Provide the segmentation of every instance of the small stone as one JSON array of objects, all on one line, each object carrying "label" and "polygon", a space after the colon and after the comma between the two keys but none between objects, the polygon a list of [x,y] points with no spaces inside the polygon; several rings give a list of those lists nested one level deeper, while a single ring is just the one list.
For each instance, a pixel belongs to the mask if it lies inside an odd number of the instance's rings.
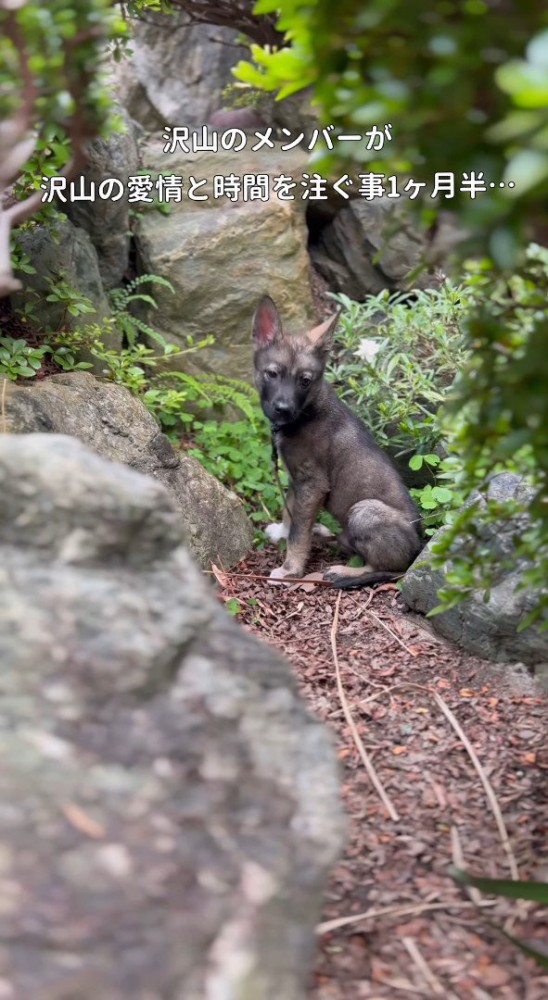
[{"label": "small stone", "polygon": [[128,850],[123,844],[107,844],[96,849],[96,856],[101,866],[110,874],[116,878],[123,879],[129,877],[132,873],[134,868],[132,859]]}]

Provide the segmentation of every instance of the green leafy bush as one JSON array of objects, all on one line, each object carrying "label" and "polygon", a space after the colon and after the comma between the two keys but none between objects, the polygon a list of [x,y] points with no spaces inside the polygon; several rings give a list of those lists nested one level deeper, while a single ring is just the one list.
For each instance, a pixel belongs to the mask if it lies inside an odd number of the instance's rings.
[{"label": "green leafy bush", "polygon": [[34,377],[41,366],[46,349],[43,347],[31,348],[24,339],[13,339],[9,337],[0,337],[0,374],[5,375],[13,381],[19,378],[25,378]]},{"label": "green leafy bush", "polygon": [[[64,274],[60,274],[55,280],[50,279],[50,292],[46,297],[46,301],[59,304],[63,306],[64,312],[60,322],[60,327],[63,328],[68,316],[75,318],[82,315],[95,313],[95,308],[90,300],[71,286]],[[38,293],[35,293],[35,297],[39,299]]]},{"label": "green leafy bush", "polygon": [[[205,410],[222,412],[226,407],[236,408],[251,418],[254,414],[253,403],[255,391],[243,381],[212,374],[192,374],[167,367],[174,361],[197,352],[212,341],[210,336],[195,342],[191,336],[186,338],[186,346],[182,348],[166,341],[164,337],[147,324],[134,326],[135,337],[140,333],[153,334],[158,346],[151,347],[134,339],[121,349],[108,348],[104,342],[116,331],[126,334],[133,319],[124,311],[124,324],[120,330],[117,313],[100,324],[93,323],[80,326],[75,329],[49,333],[43,348],[64,370],[95,367],[100,376],[123,386],[140,398],[170,437],[177,443],[185,429],[196,422],[198,412]],[[76,361],[82,352],[86,352],[96,362]]]},{"label": "green leafy bush", "polygon": [[[427,7],[400,0],[369,2],[362,0],[338,0],[334,32],[334,6],[331,0],[257,0],[255,13],[276,15],[278,29],[285,34],[285,45],[278,47],[251,45],[251,61],[241,61],[233,72],[238,81],[256,89],[277,93],[277,100],[311,85],[323,124],[333,124],[340,132],[361,134],[376,125],[392,124],[392,138],[381,150],[357,142],[335,143],[333,151],[315,148],[316,166],[329,170],[359,166],[388,175],[396,173],[431,183],[435,170],[453,170],[459,177],[473,169],[484,170],[493,187],[474,200],[457,188],[452,204],[472,239],[505,270],[518,265],[520,226],[527,209],[531,220],[545,215],[545,198],[548,185],[548,153],[545,140],[548,75],[548,34],[544,9],[529,0],[510,0],[501,8],[479,0],[454,7],[443,0],[433,0]],[[500,190],[496,181],[514,181],[514,189]],[[425,212],[440,210],[431,202]]]},{"label": "green leafy bush", "polygon": [[[518,274],[494,281],[489,261],[482,262],[468,280],[475,288],[476,306],[465,321],[465,329],[472,351],[447,400],[442,425],[453,453],[459,456],[458,488],[467,496],[475,489],[480,489],[493,474],[506,469],[523,474],[536,491],[527,511],[530,527],[515,538],[515,562],[524,565],[523,583],[539,595],[536,606],[519,628],[525,628],[537,620],[548,628],[548,520],[546,498],[548,487],[548,355],[546,350],[548,281],[548,250],[532,243],[526,250],[524,265]],[[440,594],[443,606],[454,604],[479,586],[489,589],[500,571],[496,558],[481,545],[478,516],[483,524],[495,524],[516,514],[516,504],[488,501],[479,516],[477,505],[470,506],[451,519],[447,532],[435,543],[436,563],[440,566],[451,557],[453,565],[452,579]]]},{"label": "green leafy bush", "polygon": [[161,276],[149,274],[141,274],[125,286],[113,289],[110,293],[110,297],[115,325],[122,334],[126,343],[131,347],[135,346],[140,335],[141,335],[165,348],[166,342],[164,337],[135,312],[135,305],[145,306],[149,309],[157,309],[155,298],[151,294],[140,290],[146,285],[159,285],[173,292],[173,287],[169,281]]},{"label": "green leafy bush", "polygon": [[[62,308],[59,329],[42,331],[44,341],[39,348],[30,347],[24,339],[1,338],[0,371],[13,379],[33,376],[46,356],[66,371],[95,367],[100,376],[124,386],[141,399],[169,435],[177,442],[186,427],[197,421],[197,412],[218,410],[221,414],[227,406],[242,412],[252,422],[256,416],[256,393],[252,387],[240,380],[213,374],[193,374],[168,367],[172,362],[198,351],[214,340],[210,335],[197,341],[191,336],[185,338],[186,346],[175,346],[134,312],[135,306],[156,307],[154,296],[142,290],[145,285],[160,285],[172,290],[170,283],[160,276],[146,274],[138,277],[124,287],[111,291],[112,315],[99,323],[85,322],[84,317],[95,312],[93,303],[70,285],[63,273],[51,280],[47,301],[58,303]],[[29,291],[17,317],[30,327],[37,325],[39,294]],[[124,345],[120,350],[106,346],[115,333],[121,334]],[[69,318],[82,321],[68,327]],[[93,360],[81,360],[82,352]]]},{"label": "green leafy bush", "polygon": [[363,420],[379,444],[395,458],[404,460],[414,473],[421,472],[422,484],[410,490],[420,509],[426,534],[431,534],[465,498],[456,484],[460,467],[457,456],[451,453],[450,436],[440,420],[440,410],[457,375],[469,357],[463,325],[474,301],[474,288],[465,282],[459,285],[446,281],[439,289],[416,292],[413,297],[383,292],[359,304],[342,295],[334,296],[342,308],[334,357],[327,371],[340,395]]},{"label": "green leafy bush", "polygon": [[[461,506],[466,498],[466,493],[460,485],[460,480],[462,473],[462,463],[455,453],[442,459],[434,455],[414,455],[409,464],[411,468],[417,468],[417,461],[424,459],[425,463],[433,467],[434,483],[427,483],[421,487],[411,488],[410,492],[418,506],[421,513],[424,532],[426,536],[432,535],[438,527],[449,522],[455,510]],[[449,448],[449,442],[445,442]]]},{"label": "green leafy bush", "polygon": [[456,376],[469,356],[461,323],[470,309],[473,292],[465,286],[445,282],[439,290],[418,291],[411,303],[408,295],[391,296],[387,291],[367,298],[364,303],[354,302],[343,295],[333,296],[342,308],[336,339],[337,347],[328,371],[341,397],[359,414],[382,447],[390,448],[396,456],[429,455],[442,447],[444,454],[443,435],[437,419],[437,412]]},{"label": "green leafy bush", "polygon": [[245,502],[250,517],[255,523],[279,519],[282,506],[282,499],[273,472],[272,452],[269,431],[264,417],[256,402],[249,420],[232,422],[208,420],[204,422],[194,421],[192,428],[194,446],[190,451],[209,471],[240,496]]}]

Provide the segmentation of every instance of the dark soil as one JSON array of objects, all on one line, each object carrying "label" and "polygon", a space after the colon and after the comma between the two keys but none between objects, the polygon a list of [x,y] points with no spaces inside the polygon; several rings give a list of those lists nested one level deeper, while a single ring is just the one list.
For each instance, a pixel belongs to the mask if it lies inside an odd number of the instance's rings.
[{"label": "dark soil", "polygon": [[[462,1000],[542,1000],[548,996],[548,974],[518,950],[494,926],[548,950],[548,912],[535,904],[502,900],[477,910],[465,889],[454,882],[447,871],[452,863],[488,877],[510,878],[510,868],[493,811],[468,751],[435,697],[451,710],[473,747],[497,798],[520,877],[548,881],[548,701],[523,669],[493,665],[455,649],[425,630],[420,620],[403,612],[395,586],[342,593],[335,639],[343,687],[359,736],[399,819],[390,818],[364,767],[338,694],[331,638],[338,592],[321,585],[307,593],[300,587],[276,587],[249,574],[266,575],[281,559],[274,546],[255,553],[232,573],[220,574],[220,596],[239,617],[244,627],[288,657],[312,712],[327,723],[337,743],[348,828],[346,851],[331,874],[322,922],[403,906],[407,912],[367,917],[334,929],[320,927],[317,963],[309,994],[310,1000],[349,1000],[438,996]],[[328,549],[316,548],[311,570],[339,561]]]}]

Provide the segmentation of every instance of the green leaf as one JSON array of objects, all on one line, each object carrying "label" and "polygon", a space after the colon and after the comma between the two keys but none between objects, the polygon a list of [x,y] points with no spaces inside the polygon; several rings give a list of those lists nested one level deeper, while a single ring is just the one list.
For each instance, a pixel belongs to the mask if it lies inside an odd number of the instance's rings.
[{"label": "green leaf", "polygon": [[466,885],[472,886],[487,894],[502,896],[506,898],[529,900],[548,906],[548,883],[542,882],[484,878],[470,875],[466,870],[450,867],[450,873],[454,879]]},{"label": "green leaf", "polygon": [[271,82],[268,86],[264,72],[259,70],[250,63],[242,60],[232,69],[232,73],[236,79],[249,85],[271,90],[276,89],[276,84]]},{"label": "green leaf", "polygon": [[157,304],[155,300],[151,295],[144,293],[133,293],[126,298],[126,304],[132,303],[136,301],[141,301],[149,305],[154,308],[157,308]]},{"label": "green leaf", "polygon": [[313,81],[310,80],[306,81],[297,81],[287,84],[281,88],[276,96],[275,100],[280,101],[300,91],[310,84]]},{"label": "green leaf", "polygon": [[548,103],[548,73],[544,67],[528,63],[522,60],[513,60],[500,67],[495,74],[495,78],[498,85],[504,92],[510,94],[518,107],[543,109]]},{"label": "green leaf", "polygon": [[529,42],[526,49],[526,53],[529,63],[548,73],[548,30],[544,30],[533,37]]},{"label": "green leaf", "polygon": [[360,567],[364,566],[364,561],[362,557],[358,555],[353,555],[349,560],[347,564],[350,567]]},{"label": "green leaf", "polygon": [[522,951],[522,953],[536,961],[540,965],[545,968],[548,968],[548,953],[541,952],[538,949],[524,941],[518,939],[508,933],[504,928],[499,926],[497,929],[513,944]]},{"label": "green leaf", "polygon": [[515,182],[515,189],[508,189],[508,197],[515,197],[522,196],[527,191],[546,181],[548,177],[548,152],[531,149],[526,149],[518,152],[509,160],[504,172],[504,180],[507,185],[509,181]]},{"label": "green leaf", "polygon": [[453,492],[449,489],[444,487],[434,486],[432,489],[432,495],[438,502],[442,503],[446,503],[450,502],[453,498]]}]

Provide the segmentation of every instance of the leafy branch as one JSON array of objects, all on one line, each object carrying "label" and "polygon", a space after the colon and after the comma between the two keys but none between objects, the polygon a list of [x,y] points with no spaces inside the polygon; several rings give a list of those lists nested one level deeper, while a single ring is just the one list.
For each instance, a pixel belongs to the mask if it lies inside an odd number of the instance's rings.
[{"label": "leafy branch", "polygon": [[0,0],[0,109],[3,119],[0,125],[0,297],[20,289],[21,283],[14,277],[10,256],[10,231],[39,211],[42,204],[42,193],[38,189],[18,200],[13,196],[25,168],[35,151],[45,122],[55,122],[69,141],[70,159],[58,172],[70,181],[81,173],[87,161],[87,142],[99,134],[108,118],[109,100],[95,88],[100,60],[100,47],[116,31],[122,31],[122,22],[114,18],[106,0],[80,1],[69,6],[57,0],[46,6],[25,0]]}]

